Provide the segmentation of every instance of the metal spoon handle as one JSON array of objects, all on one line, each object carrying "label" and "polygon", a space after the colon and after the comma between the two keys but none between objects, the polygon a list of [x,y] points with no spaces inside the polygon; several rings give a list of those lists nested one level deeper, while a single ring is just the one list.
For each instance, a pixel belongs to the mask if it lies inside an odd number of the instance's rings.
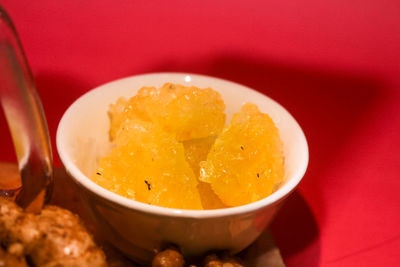
[{"label": "metal spoon handle", "polygon": [[16,197],[16,201],[21,207],[36,211],[40,209],[44,202],[48,200],[52,189],[52,176],[53,172],[52,165],[52,156],[48,130],[40,100],[37,94],[32,76],[15,29],[10,19],[4,10],[0,5],[0,99],[11,134],[13,141],[18,161],[22,182],[22,188]]}]

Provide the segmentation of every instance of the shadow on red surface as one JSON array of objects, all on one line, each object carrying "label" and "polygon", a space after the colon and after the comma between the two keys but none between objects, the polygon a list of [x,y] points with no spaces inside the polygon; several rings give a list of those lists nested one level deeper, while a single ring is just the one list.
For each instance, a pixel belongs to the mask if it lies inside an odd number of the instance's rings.
[{"label": "shadow on red surface", "polygon": [[[288,257],[293,257],[294,261],[298,260],[295,258],[297,253],[302,253],[301,262],[302,266],[318,266],[320,255],[320,245],[319,228],[312,212],[308,204],[299,192],[295,191],[286,201],[271,225],[271,227],[274,237],[283,257],[287,261]],[[292,266],[296,266],[297,262],[290,262]]]}]

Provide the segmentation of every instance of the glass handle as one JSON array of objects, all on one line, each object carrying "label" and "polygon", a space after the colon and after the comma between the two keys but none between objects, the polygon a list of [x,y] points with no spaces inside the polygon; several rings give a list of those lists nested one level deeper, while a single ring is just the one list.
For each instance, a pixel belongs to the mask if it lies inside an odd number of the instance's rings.
[{"label": "glass handle", "polygon": [[40,210],[44,202],[48,200],[52,191],[53,177],[52,156],[48,130],[40,100],[37,94],[32,76],[15,29],[10,19],[4,9],[0,5],[0,99],[13,141],[17,157],[22,182],[22,186],[21,190],[0,190],[0,195],[11,197],[13,194],[17,194],[15,200],[20,206],[29,210],[36,211]]}]

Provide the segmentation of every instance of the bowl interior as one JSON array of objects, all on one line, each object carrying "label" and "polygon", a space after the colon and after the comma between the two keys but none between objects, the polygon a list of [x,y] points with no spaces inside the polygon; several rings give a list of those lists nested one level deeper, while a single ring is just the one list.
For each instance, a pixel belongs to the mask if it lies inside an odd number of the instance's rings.
[{"label": "bowl interior", "polygon": [[200,75],[176,73],[160,73],[135,76],[115,81],[101,86],[85,94],[72,104],[61,119],[57,132],[57,148],[61,159],[67,171],[77,182],[92,191],[110,200],[130,207],[149,210],[155,212],[172,212],[176,214],[185,213],[192,216],[199,213],[211,215],[218,213],[239,211],[247,208],[239,207],[210,211],[193,211],[177,210],[152,206],[127,199],[106,190],[92,182],[89,178],[96,169],[98,160],[110,150],[110,145],[108,137],[109,120],[107,114],[108,106],[121,97],[131,98],[142,86],[154,86],[159,87],[168,82],[177,83],[185,85],[194,85],[201,88],[211,87],[221,94],[226,105],[227,122],[229,122],[232,114],[239,111],[243,103],[250,102],[257,104],[261,111],[270,115],[279,129],[284,146],[285,162],[285,183],[275,192],[267,198],[251,204],[245,205],[249,209],[255,209],[278,200],[288,194],[298,184],[305,172],[308,162],[308,150],[306,140],[300,127],[290,114],[280,105],[268,97],[244,86],[231,82],[215,78]]}]

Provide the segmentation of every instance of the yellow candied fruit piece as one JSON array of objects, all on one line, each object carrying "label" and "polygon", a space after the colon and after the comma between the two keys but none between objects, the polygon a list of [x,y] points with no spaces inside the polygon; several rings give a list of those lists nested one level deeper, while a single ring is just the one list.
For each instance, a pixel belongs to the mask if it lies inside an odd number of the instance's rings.
[{"label": "yellow candied fruit piece", "polygon": [[[186,160],[191,167],[196,177],[199,177],[200,165],[199,167],[200,162],[206,160],[208,154],[216,138],[215,136],[199,139],[195,139],[183,142]],[[214,192],[209,184],[201,181],[199,181],[198,188],[203,208],[206,209],[213,209],[226,208],[226,207]]]},{"label": "yellow candied fruit piece", "polygon": [[139,90],[137,95],[128,100],[122,109],[123,102],[117,103],[118,108],[112,107],[109,114],[111,121],[111,140],[113,140],[121,122],[127,120],[134,118],[138,118],[158,124],[166,131],[175,135],[178,141],[183,141],[192,139],[203,138],[219,134],[224,126],[226,116],[224,112],[225,105],[220,94],[211,88],[201,89],[193,86],[189,87],[167,83],[158,89],[154,87],[144,87]]},{"label": "yellow candied fruit piece", "polygon": [[283,179],[284,165],[283,145],[279,135],[279,131],[270,117],[266,114],[261,113],[256,105],[248,103],[243,105],[239,113],[234,114],[231,123],[225,127],[220,135],[216,140],[207,157],[207,160],[200,163],[200,180],[204,182],[210,183],[212,188],[225,205],[232,206],[237,206],[247,204],[264,198],[271,194],[276,183],[280,183]]},{"label": "yellow candied fruit piece", "polygon": [[151,123],[138,120],[129,120],[121,124],[121,128],[116,134],[115,146],[109,155],[100,160],[98,169],[93,176],[93,180],[98,184],[103,187],[122,196],[142,202],[154,205],[172,208],[187,209],[202,209],[201,201],[197,188],[198,182],[185,158],[183,145],[176,140],[173,135],[166,133],[157,125]]}]

